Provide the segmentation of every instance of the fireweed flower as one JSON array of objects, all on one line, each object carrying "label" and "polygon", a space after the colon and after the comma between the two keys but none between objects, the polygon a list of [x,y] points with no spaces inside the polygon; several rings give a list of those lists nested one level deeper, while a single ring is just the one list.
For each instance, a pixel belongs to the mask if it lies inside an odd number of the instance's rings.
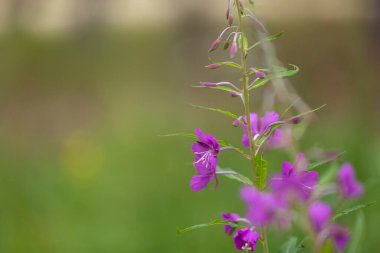
[{"label": "fireweed flower", "polygon": [[362,196],[363,192],[363,187],[356,179],[355,172],[351,164],[350,163],[346,163],[341,166],[341,167],[338,173],[337,182],[338,186],[338,190],[342,197],[347,198],[357,198]]},{"label": "fireweed flower", "polygon": [[248,208],[246,218],[255,226],[262,227],[268,225],[279,218],[279,214],[284,213],[282,212],[286,211],[287,206],[285,201],[271,193],[263,192],[258,191],[255,187],[244,187],[241,192],[241,196],[243,200],[247,205]]},{"label": "fireweed flower", "polygon": [[[250,116],[251,125],[253,138],[254,140],[267,132],[270,125],[274,123],[279,121],[279,115],[275,112],[267,112],[264,116],[260,118],[256,113],[251,113]],[[274,131],[268,139],[269,146],[274,147],[280,147],[284,144],[282,131],[279,129],[275,129]],[[249,147],[250,143],[249,142],[248,128],[246,124],[241,123],[244,131],[244,136],[243,134],[242,142],[245,147]],[[243,122],[248,122],[245,116],[241,118],[243,118]]]},{"label": "fireweed flower", "polygon": [[314,231],[318,233],[322,231],[328,223],[331,217],[332,213],[330,206],[328,204],[321,202],[315,202],[310,205],[310,206],[308,210],[308,213],[310,221],[314,230]]},{"label": "fireweed flower", "polygon": [[[222,218],[227,221],[231,223],[237,224],[240,217],[238,214],[234,213],[223,213],[225,212],[221,213]],[[233,235],[232,234],[236,229],[236,227],[232,227],[231,225],[225,225],[224,228],[224,232],[229,235]]]},{"label": "fireweed flower", "polygon": [[295,199],[305,200],[309,199],[317,184],[318,178],[318,172],[314,171],[306,171],[307,164],[306,159],[303,153],[299,153],[294,164],[285,161],[282,165],[282,174],[273,176],[270,182],[270,186],[273,191],[278,195],[285,196],[291,199],[297,198]]},{"label": "fireweed flower", "polygon": [[235,247],[239,250],[243,250],[247,252],[251,252],[255,251],[257,242],[260,236],[257,232],[252,230],[249,228],[245,228],[237,231],[233,238],[234,239]]},{"label": "fireweed flower", "polygon": [[193,191],[197,192],[206,187],[216,176],[216,169],[218,157],[220,150],[218,141],[210,134],[204,134],[199,128],[195,131],[198,138],[197,142],[193,143],[192,147],[192,151],[195,155],[194,160],[194,166],[199,175],[194,176],[191,180],[190,185]]},{"label": "fireweed flower", "polygon": [[347,245],[351,238],[350,235],[349,230],[346,228],[336,224],[333,224],[330,228],[329,230],[329,234],[333,241],[335,246],[338,251],[343,251]]}]

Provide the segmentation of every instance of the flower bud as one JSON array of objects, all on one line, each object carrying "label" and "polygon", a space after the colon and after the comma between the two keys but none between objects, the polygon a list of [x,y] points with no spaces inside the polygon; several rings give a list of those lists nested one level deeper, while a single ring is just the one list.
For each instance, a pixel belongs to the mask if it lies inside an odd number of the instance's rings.
[{"label": "flower bud", "polygon": [[233,58],[234,58],[234,57],[237,52],[238,47],[237,46],[237,40],[238,34],[236,33],[234,37],[233,41],[231,45],[230,52],[230,57]]},{"label": "flower bud", "polygon": [[262,79],[266,77],[266,73],[265,73],[261,71],[255,71],[255,75],[259,78]]},{"label": "flower bud", "polygon": [[217,83],[209,82],[200,82],[201,85],[207,87],[215,87],[219,85]]},{"label": "flower bud", "polygon": [[297,124],[301,122],[303,118],[301,117],[294,117],[290,119],[289,122],[289,123],[293,124]]},{"label": "flower bud", "polygon": [[211,45],[208,51],[211,52],[217,49],[221,41],[221,37],[218,37]]},{"label": "flower bud", "polygon": [[233,23],[234,19],[232,15],[229,15],[228,20],[229,25],[231,26]]},{"label": "flower bud", "polygon": [[229,93],[231,97],[236,97],[241,96],[237,93],[235,92],[231,92]]},{"label": "flower bud", "polygon": [[210,69],[216,69],[220,67],[222,65],[218,64],[208,64],[210,65],[206,65],[205,68]]}]

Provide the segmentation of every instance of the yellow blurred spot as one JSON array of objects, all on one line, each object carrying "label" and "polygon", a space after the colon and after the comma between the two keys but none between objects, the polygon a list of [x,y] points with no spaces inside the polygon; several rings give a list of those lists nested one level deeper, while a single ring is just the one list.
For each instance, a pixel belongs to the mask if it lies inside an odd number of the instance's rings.
[{"label": "yellow blurred spot", "polygon": [[103,167],[104,160],[104,156],[102,151],[98,143],[92,138],[90,132],[79,131],[71,134],[64,142],[62,153],[62,162],[65,169],[69,174],[70,178],[76,183],[83,185],[88,183],[97,176]]}]

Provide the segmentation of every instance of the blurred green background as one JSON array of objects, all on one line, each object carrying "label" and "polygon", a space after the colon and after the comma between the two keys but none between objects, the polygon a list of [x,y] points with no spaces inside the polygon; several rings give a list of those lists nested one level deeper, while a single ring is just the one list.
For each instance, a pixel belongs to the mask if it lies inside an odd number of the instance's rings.
[{"label": "blurred green background", "polygon": [[[190,103],[229,109],[238,114],[242,113],[238,100],[229,98],[225,93],[190,88],[201,80],[219,81],[223,71],[208,72],[202,67],[207,64],[207,48],[224,25],[225,0],[174,1],[91,0],[69,1],[0,0],[0,252],[60,252],[64,253],[109,252],[234,252],[233,244],[222,232],[222,227],[210,228],[176,237],[176,227],[184,227],[218,218],[220,211],[244,213],[244,208],[238,197],[239,184],[222,179],[218,191],[208,189],[200,193],[190,192],[189,181],[194,172],[192,165],[191,140],[157,137],[161,134],[192,131],[197,127],[240,146],[241,131],[231,126],[231,121],[223,116],[191,107]],[[283,2],[258,1],[256,12],[265,20],[271,32],[285,31],[285,36],[275,43],[280,60],[300,66],[301,72],[291,80],[298,92],[312,108],[327,104],[307,131],[300,145],[304,148],[316,147],[346,150],[343,160],[350,160],[357,169],[359,179],[366,184],[367,195],[359,202],[369,202],[380,198],[376,187],[380,182],[380,85],[380,29],[378,1],[324,1],[308,3],[297,0]],[[365,239],[360,252],[376,252],[380,244],[377,234],[380,221],[378,204],[365,210]],[[227,167],[236,167],[243,172],[249,165],[232,153],[226,153],[221,162]],[[279,151],[275,151],[270,167],[270,174],[279,169],[281,158],[289,158]],[[273,239],[275,244],[287,239],[290,235],[278,232]],[[342,220],[348,225],[353,225],[356,214]]]}]

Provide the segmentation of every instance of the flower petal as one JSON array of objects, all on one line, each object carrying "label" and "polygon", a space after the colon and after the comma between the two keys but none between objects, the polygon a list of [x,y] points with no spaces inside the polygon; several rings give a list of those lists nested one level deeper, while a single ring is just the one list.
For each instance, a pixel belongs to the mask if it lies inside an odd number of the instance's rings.
[{"label": "flower petal", "polygon": [[193,176],[191,180],[190,185],[191,189],[195,192],[198,192],[207,186],[214,177],[213,175],[196,175],[198,176]]}]

